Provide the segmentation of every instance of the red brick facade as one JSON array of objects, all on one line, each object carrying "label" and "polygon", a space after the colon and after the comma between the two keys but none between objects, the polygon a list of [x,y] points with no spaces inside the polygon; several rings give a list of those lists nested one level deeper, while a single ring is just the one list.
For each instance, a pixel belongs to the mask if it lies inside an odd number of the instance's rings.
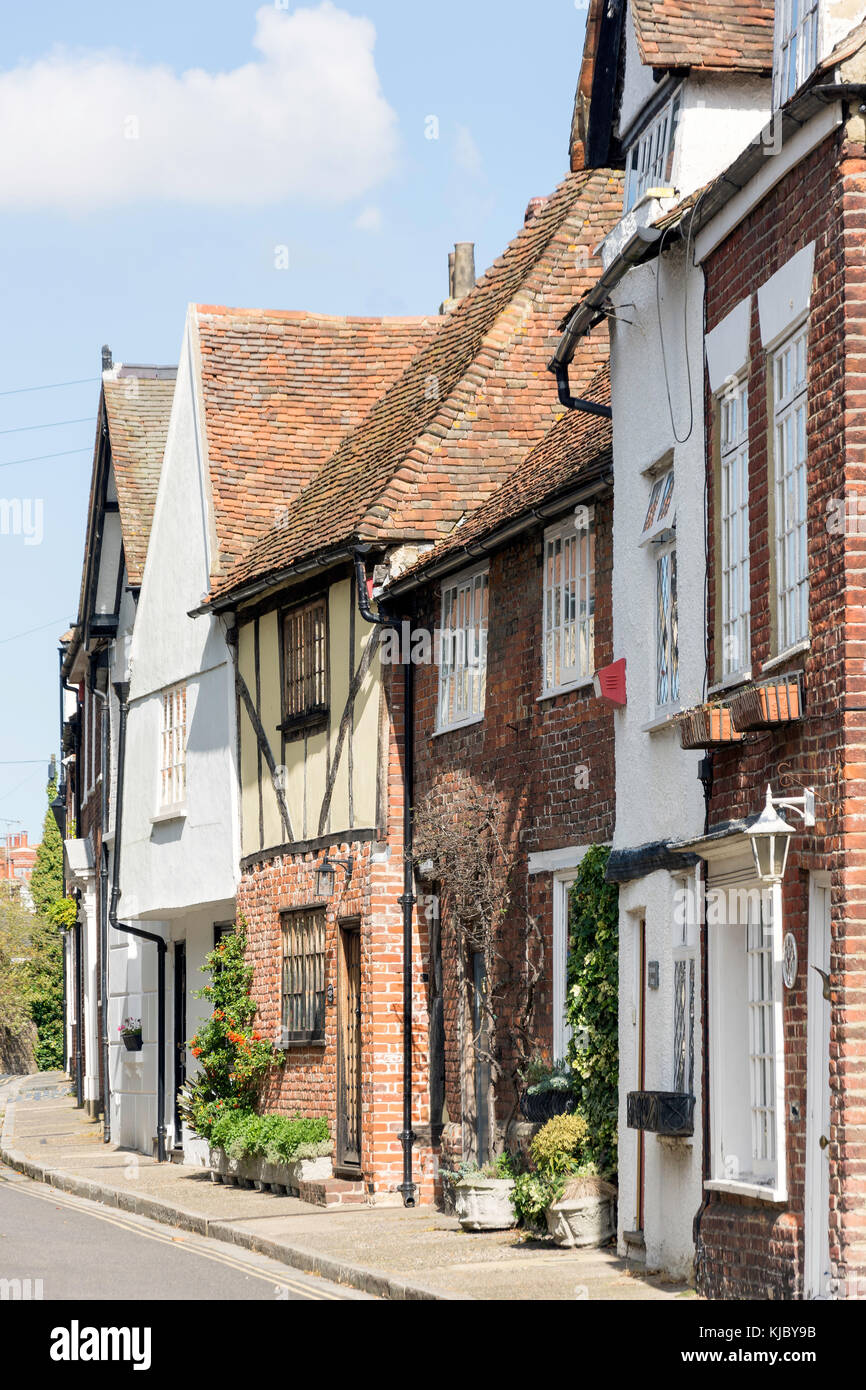
[{"label": "red brick facade", "polygon": [[[866,381],[866,356],[862,355],[866,293],[863,229],[866,225],[866,167],[862,147],[846,143],[844,128],[797,164],[706,261],[706,324],[709,332],[747,295],[753,295],[748,386],[749,406],[752,667],[756,678],[771,655],[771,547],[769,493],[767,357],[761,345],[756,291],[798,251],[814,240],[815,260],[808,349],[808,543],[811,646],[781,667],[805,672],[805,719],[774,732],[748,734],[741,747],[714,750],[710,825],[760,811],[767,781],[778,795],[791,795],[804,786],[815,787],[817,823],[812,831],[797,825],[783,888],[784,930],[795,935],[801,967],[794,988],[784,993],[784,1028],[788,1203],[781,1207],[713,1192],[696,1219],[698,1287],[711,1298],[794,1298],[802,1296],[806,1117],[806,1003],[809,871],[831,873],[831,1018],[830,1245],[834,1275],[842,1282],[866,1269],[866,1146],[863,1142],[862,1068],[866,1054],[862,1000],[866,967],[866,872],[858,862],[864,846],[866,707],[863,540],[859,534],[836,535],[828,525],[828,505],[866,478],[866,433],[860,419]],[[709,554],[710,671],[715,671],[717,554]],[[712,518],[715,506],[713,401],[708,398],[708,502]]]},{"label": "red brick facade", "polygon": [[[416,703],[416,805],[432,792],[446,810],[457,778],[467,774],[477,786],[491,787],[505,808],[506,852],[511,863],[510,902],[498,948],[503,986],[496,1049],[506,1078],[514,1064],[513,1021],[523,995],[526,914],[535,919],[541,930],[544,972],[535,1001],[534,1032],[539,1046],[549,1055],[553,1042],[552,1000],[553,899],[551,873],[528,874],[528,854],[581,844],[610,841],[613,827],[614,759],[612,714],[587,686],[541,701],[543,593],[543,524],[539,525],[490,556],[488,635],[485,718],[480,722],[434,737],[439,673],[434,665],[418,668]],[[465,1157],[472,1143],[463,1129],[463,1100],[472,1053],[461,1040],[455,934],[448,923],[448,884],[441,884],[442,944],[445,1033],[445,1099],[450,1127],[445,1136],[450,1159]],[[598,668],[611,660],[611,505],[609,499],[596,507],[596,592],[594,665]],[[439,624],[439,584],[428,584],[417,597],[416,626],[433,630]],[[517,1096],[507,1079],[498,1097],[497,1122],[504,1127],[516,1115]]]},{"label": "red brick facade", "polygon": [[[352,859],[353,869],[347,891],[343,869],[337,869],[334,894],[327,903],[316,897],[316,867],[327,851],[261,857],[243,871],[237,894],[237,918],[247,923],[249,957],[254,967],[253,994],[259,1004],[258,1025],[268,1037],[278,1036],[281,1010],[281,911],[311,905],[326,907],[327,1004],[324,1044],[288,1048],[284,1067],[275,1073],[262,1102],[265,1110],[328,1117],[333,1135],[337,1125],[337,1021],[338,969],[337,934],[341,924],[359,920],[361,936],[361,995],[362,1147],[360,1176],[370,1197],[396,1193],[402,1180],[403,1152],[399,1137],[403,1127],[403,918],[399,898],[403,889],[403,693],[400,667],[395,667],[393,681],[386,684],[388,743],[387,824],[378,827],[378,839],[329,844],[333,856]],[[425,990],[421,978],[427,954],[427,926],[423,912],[416,912],[413,948],[413,1127],[419,1138],[414,1150],[414,1177],[420,1201],[433,1199],[434,1165],[428,1132],[427,1047],[428,1027]]]}]

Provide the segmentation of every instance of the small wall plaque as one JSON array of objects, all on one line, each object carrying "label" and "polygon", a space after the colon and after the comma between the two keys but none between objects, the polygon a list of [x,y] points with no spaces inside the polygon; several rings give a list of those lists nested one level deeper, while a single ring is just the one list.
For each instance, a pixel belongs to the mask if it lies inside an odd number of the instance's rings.
[{"label": "small wall plaque", "polygon": [[784,938],[783,949],[783,964],[782,973],[785,987],[790,990],[796,982],[798,971],[798,951],[795,936],[789,931]]},{"label": "small wall plaque", "polygon": [[651,960],[647,964],[647,980],[648,988],[654,990],[659,989],[659,962]]}]

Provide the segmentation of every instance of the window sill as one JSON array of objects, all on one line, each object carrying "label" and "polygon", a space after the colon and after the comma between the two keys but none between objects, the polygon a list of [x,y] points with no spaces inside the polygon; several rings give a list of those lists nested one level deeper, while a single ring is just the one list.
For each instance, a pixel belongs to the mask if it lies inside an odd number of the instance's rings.
[{"label": "window sill", "polygon": [[721,681],[708,688],[707,695],[711,697],[742,685],[752,682],[753,676],[752,668],[748,668],[725,676]]},{"label": "window sill", "polygon": [[565,694],[588,689],[593,687],[593,676],[587,676],[570,683],[552,688],[543,692],[537,699],[538,704]]},{"label": "window sill", "polygon": [[678,717],[681,712],[681,706],[677,704],[668,708],[654,719],[641,726],[641,731],[650,734],[662,731],[673,727],[676,723]]},{"label": "window sill", "polygon": [[704,1182],[705,1190],[755,1198],[773,1204],[781,1204],[787,1202],[789,1196],[785,1187],[780,1188],[767,1184],[754,1181],[727,1179],[711,1179]]},{"label": "window sill", "polygon": [[275,1042],[275,1048],[280,1051],[291,1051],[314,1048],[325,1048],[326,1042],[325,1038],[305,1040],[287,1039],[280,1037]]},{"label": "window sill", "polygon": [[794,657],[810,651],[811,645],[811,640],[806,638],[788,647],[778,654],[762,664],[762,672],[772,671]]},{"label": "window sill", "polygon": [[150,821],[151,825],[156,825],[168,823],[176,821],[184,821],[187,817],[187,811],[185,806],[175,806],[166,808],[151,816]]},{"label": "window sill", "polygon": [[481,714],[460,722],[435,729],[431,737],[436,738],[454,732],[458,732],[461,730],[483,722],[485,718],[485,714]]}]

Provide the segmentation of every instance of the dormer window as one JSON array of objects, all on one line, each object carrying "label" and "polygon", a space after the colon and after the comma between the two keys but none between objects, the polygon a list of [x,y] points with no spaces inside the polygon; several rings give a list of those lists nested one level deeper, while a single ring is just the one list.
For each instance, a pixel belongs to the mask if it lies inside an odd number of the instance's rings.
[{"label": "dormer window", "polygon": [[780,107],[794,94],[813,71],[818,61],[818,0],[776,0],[775,105]]},{"label": "dormer window", "polygon": [[681,105],[681,93],[677,92],[643,128],[628,148],[625,196],[625,212],[629,211],[650,189],[671,184],[676,137]]}]

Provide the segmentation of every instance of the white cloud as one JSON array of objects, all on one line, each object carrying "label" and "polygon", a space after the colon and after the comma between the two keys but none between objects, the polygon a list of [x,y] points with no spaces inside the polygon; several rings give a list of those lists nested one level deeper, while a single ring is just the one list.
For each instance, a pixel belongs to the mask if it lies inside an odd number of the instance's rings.
[{"label": "white cloud", "polygon": [[375,30],[371,22],[348,14],[327,2],[287,14],[268,4],[257,11],[254,41],[259,57],[228,72],[210,73],[195,68],[179,75],[166,66],[144,66],[115,53],[62,50],[0,74],[0,206],[74,211],[153,200],[209,205],[262,205],[298,197],[331,204],[359,197],[376,185],[394,168],[398,142],[396,117],[381,90],[374,59]]},{"label": "white cloud", "polygon": [[457,125],[454,152],[455,161],[459,168],[470,175],[476,176],[482,173],[482,158],[481,153],[468,127]]},{"label": "white cloud", "polygon": [[384,224],[380,208],[371,205],[363,209],[354,221],[354,227],[359,230],[370,232],[379,232]]}]

